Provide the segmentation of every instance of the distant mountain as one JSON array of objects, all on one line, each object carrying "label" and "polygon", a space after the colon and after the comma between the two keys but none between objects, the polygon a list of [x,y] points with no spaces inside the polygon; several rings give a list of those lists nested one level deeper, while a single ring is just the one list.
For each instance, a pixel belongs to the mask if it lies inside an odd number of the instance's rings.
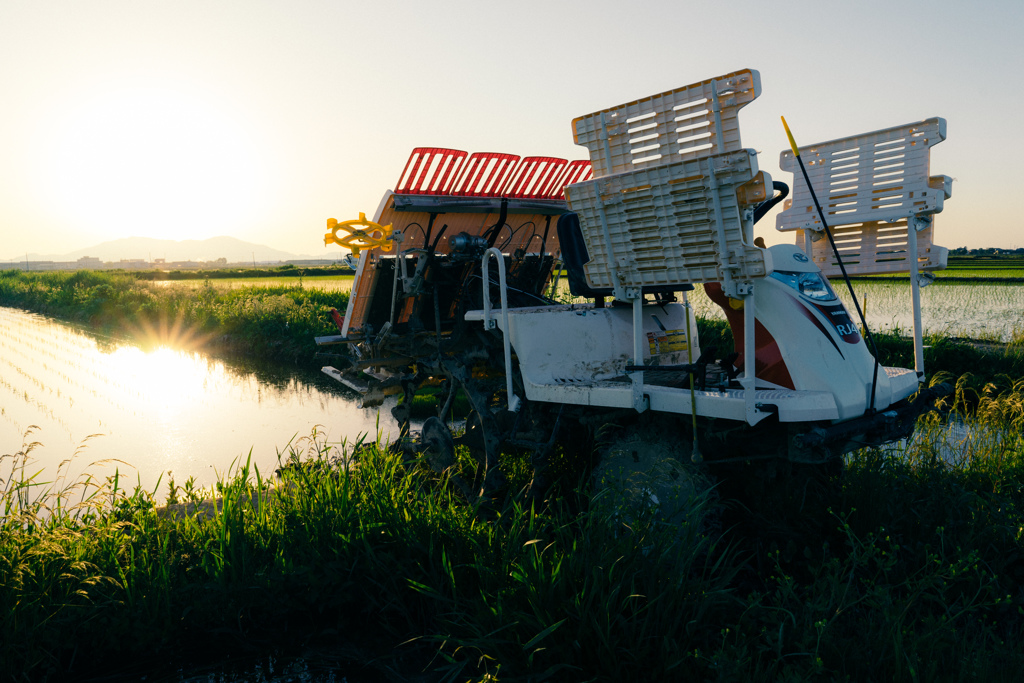
[{"label": "distant mountain", "polygon": [[[250,262],[283,261],[306,258],[329,258],[336,254],[298,255],[231,237],[222,236],[203,240],[174,240],[145,237],[132,237],[105,242],[95,246],[62,254],[27,254],[29,261],[74,261],[85,256],[96,257],[103,261],[118,261],[122,259],[140,259],[148,261],[161,258],[170,261],[213,261],[223,257],[229,262]],[[22,255],[15,260],[26,258]]]}]

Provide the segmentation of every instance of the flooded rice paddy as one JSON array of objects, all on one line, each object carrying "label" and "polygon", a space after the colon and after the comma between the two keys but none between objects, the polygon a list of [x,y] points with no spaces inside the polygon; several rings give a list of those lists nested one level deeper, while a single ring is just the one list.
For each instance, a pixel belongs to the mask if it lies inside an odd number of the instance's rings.
[{"label": "flooded rice paddy", "polygon": [[[148,350],[102,338],[64,323],[9,308],[0,308],[0,457],[17,453],[33,441],[31,474],[40,469],[38,481],[53,481],[62,462],[71,461],[58,472],[71,482],[84,471],[101,478],[118,471],[122,484],[139,482],[152,491],[162,474],[161,494],[166,494],[167,471],[181,484],[192,475],[200,486],[210,486],[236,462],[244,463],[251,450],[253,462],[266,474],[276,467],[278,450],[285,450],[290,440],[308,437],[318,424],[331,442],[353,441],[361,434],[398,433],[388,404],[382,409],[363,410],[334,382],[316,372],[277,367],[249,367],[167,347]],[[0,483],[9,477],[13,457],[0,459]]]},{"label": "flooded rice paddy", "polygon": [[[1024,284],[979,284],[937,283],[921,288],[922,321],[925,333],[953,337],[961,337],[1009,342],[1024,335]],[[867,321],[872,330],[897,331],[907,335],[913,334],[913,322],[910,286],[907,282],[854,281],[852,286],[866,314]],[[715,318],[724,319],[721,309],[705,296],[701,287],[689,295],[697,314]],[[834,277],[831,284],[854,318],[856,314],[850,294],[842,280]]]}]

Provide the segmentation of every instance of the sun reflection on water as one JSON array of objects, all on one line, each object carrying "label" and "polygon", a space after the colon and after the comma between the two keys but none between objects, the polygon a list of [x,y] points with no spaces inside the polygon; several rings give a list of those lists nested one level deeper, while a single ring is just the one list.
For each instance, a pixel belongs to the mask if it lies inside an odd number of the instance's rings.
[{"label": "sun reflection on water", "polygon": [[[200,485],[209,486],[236,461],[244,462],[251,451],[254,463],[266,473],[277,465],[277,454],[294,438],[308,436],[316,425],[323,426],[332,441],[353,440],[361,433],[377,434],[378,410],[357,408],[352,396],[344,395],[317,375],[290,369],[269,369],[258,372],[165,344],[143,349],[85,334],[70,326],[36,315],[0,307],[0,456],[19,452],[32,425],[38,426],[30,438],[43,444],[32,452],[40,468],[52,470],[64,459],[76,460],[70,476],[86,471],[101,477],[113,472],[113,464],[105,470],[90,464],[117,458],[121,476],[133,484],[137,480],[150,489],[170,470],[179,483],[194,475]],[[380,414],[381,430],[398,432],[386,407]]]},{"label": "sun reflection on water", "polygon": [[224,375],[224,365],[207,362],[197,354],[174,350],[165,346],[148,351],[126,346],[119,348],[108,356],[107,361],[123,387],[135,387],[133,393],[142,401],[159,410],[161,417],[172,419],[182,413],[185,407],[201,398],[209,383],[211,373]]}]

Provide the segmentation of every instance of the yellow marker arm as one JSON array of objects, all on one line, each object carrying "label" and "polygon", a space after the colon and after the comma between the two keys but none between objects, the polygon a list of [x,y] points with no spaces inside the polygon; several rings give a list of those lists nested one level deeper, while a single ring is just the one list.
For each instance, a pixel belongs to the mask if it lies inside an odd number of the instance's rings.
[{"label": "yellow marker arm", "polygon": [[[379,247],[384,251],[391,251],[393,243],[389,238],[392,233],[392,225],[382,226],[367,219],[364,213],[360,212],[358,219],[340,222],[333,218],[327,219],[327,227],[329,231],[324,238],[325,245],[333,243],[352,250],[353,256],[358,256],[361,249]],[[339,229],[344,232],[343,236],[338,236]]]}]

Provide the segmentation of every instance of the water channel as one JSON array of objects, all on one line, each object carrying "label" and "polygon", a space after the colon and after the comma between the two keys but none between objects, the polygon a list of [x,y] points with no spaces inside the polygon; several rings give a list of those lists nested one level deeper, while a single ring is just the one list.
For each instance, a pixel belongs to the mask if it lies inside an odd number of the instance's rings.
[{"label": "water channel", "polygon": [[314,370],[227,361],[168,347],[146,350],[31,313],[0,307],[0,484],[9,478],[15,455],[33,441],[39,444],[31,449],[27,477],[39,470],[37,481],[48,482],[61,473],[63,481],[73,481],[85,472],[101,479],[118,471],[121,481],[153,491],[163,474],[157,499],[166,497],[167,472],[171,472],[179,485],[192,476],[200,486],[209,487],[235,463],[244,462],[249,455],[264,474],[276,468],[279,453],[318,430],[336,447],[365,435],[398,434],[388,403],[382,409],[364,409],[338,384]]}]

